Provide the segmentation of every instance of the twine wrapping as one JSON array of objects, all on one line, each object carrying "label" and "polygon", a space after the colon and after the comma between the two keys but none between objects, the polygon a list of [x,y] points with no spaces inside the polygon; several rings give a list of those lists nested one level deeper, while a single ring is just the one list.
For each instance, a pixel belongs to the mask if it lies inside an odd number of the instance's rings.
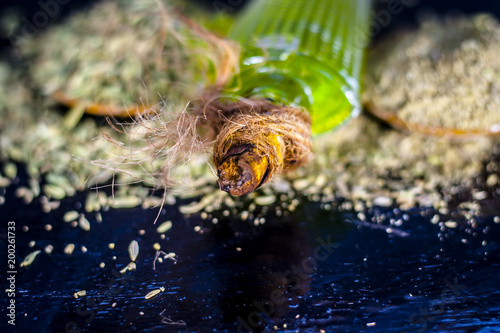
[{"label": "twine wrapping", "polygon": [[[252,190],[269,181],[273,176],[285,171],[292,170],[308,162],[312,147],[310,118],[307,112],[298,108],[276,105],[267,100],[243,99],[229,102],[218,98],[201,98],[201,107],[193,112],[200,113],[198,128],[202,131],[201,135],[209,140],[214,140],[213,151],[213,161],[221,177],[221,167],[225,169],[224,162],[230,155],[238,155],[252,147],[258,155],[266,159],[266,171],[264,177],[258,177],[258,184],[253,184]],[[236,190],[227,192],[240,195],[246,193]],[[257,168],[253,164],[249,167]]]}]

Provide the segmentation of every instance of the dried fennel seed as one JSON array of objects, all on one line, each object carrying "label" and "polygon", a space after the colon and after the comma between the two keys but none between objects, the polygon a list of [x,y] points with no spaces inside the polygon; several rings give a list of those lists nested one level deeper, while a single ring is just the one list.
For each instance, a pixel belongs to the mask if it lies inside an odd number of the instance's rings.
[{"label": "dried fennel seed", "polygon": [[41,250],[37,250],[27,255],[24,259],[20,264],[20,267],[26,267],[32,264],[35,259],[41,252]]},{"label": "dried fennel seed", "polygon": [[10,180],[8,178],[2,177],[0,175],[0,188],[7,188],[10,184]]},{"label": "dried fennel seed", "polygon": [[152,291],[147,294],[146,294],[144,298],[146,299],[150,299],[165,291],[165,288],[163,287],[158,288],[160,289],[156,289]]},{"label": "dried fennel seed", "polygon": [[34,193],[29,189],[25,187],[20,187],[16,189],[16,197],[21,198],[22,198],[25,204],[27,204],[31,203],[34,197]]},{"label": "dried fennel seed", "polygon": [[127,208],[131,208],[136,207],[141,205],[142,201],[142,199],[138,197],[132,196],[128,196],[124,197],[120,197],[110,198],[110,205],[111,207],[116,209]]},{"label": "dried fennel seed", "polygon": [[135,240],[134,240],[129,244],[128,249],[129,255],[132,262],[135,262],[138,256],[139,252],[139,246],[137,241]]},{"label": "dried fennel seed", "polygon": [[13,163],[9,162],[5,164],[3,170],[4,174],[10,179],[15,179],[17,175],[17,166]]},{"label": "dried fennel seed", "polygon": [[135,262],[131,262],[121,270],[120,271],[121,274],[123,274],[127,272],[128,271],[136,270],[137,266],[136,266]]},{"label": "dried fennel seed", "polygon": [[170,230],[172,226],[172,222],[170,221],[166,221],[158,226],[157,231],[157,232],[161,234],[165,233],[169,230]]},{"label": "dried fennel seed", "polygon": [[66,246],[64,249],[64,253],[70,255],[72,254],[75,248],[75,245],[72,243],[71,243],[67,245]]},{"label": "dried fennel seed", "polygon": [[43,186],[43,192],[48,196],[53,199],[60,200],[66,197],[66,193],[64,189],[64,188],[52,184],[48,184]]},{"label": "dried fennel seed", "polygon": [[83,229],[85,231],[90,231],[90,223],[83,214],[81,214],[79,215],[78,224],[82,230]]},{"label": "dried fennel seed", "polygon": [[68,223],[77,220],[79,217],[79,213],[76,211],[69,211],[65,213],[63,217],[63,221]]},{"label": "dried fennel seed", "polygon": [[258,205],[265,206],[273,204],[276,200],[276,196],[274,195],[269,195],[265,196],[260,196],[256,197],[255,202]]},{"label": "dried fennel seed", "polygon": [[54,246],[50,244],[48,245],[44,248],[44,252],[48,254],[51,254],[52,252],[54,247],[52,247]]}]

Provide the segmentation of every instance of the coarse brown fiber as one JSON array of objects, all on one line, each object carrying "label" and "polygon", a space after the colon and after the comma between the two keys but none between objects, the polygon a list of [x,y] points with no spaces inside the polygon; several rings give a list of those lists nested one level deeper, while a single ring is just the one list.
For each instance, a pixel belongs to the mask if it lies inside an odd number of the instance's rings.
[{"label": "coarse brown fiber", "polygon": [[207,93],[200,100],[200,106],[193,111],[199,115],[198,126],[201,136],[209,140],[214,140],[213,149],[213,156],[214,164],[218,167],[223,161],[229,148],[239,145],[254,144],[261,155],[268,157],[270,177],[283,171],[292,170],[308,162],[312,147],[310,118],[306,110],[287,106],[277,105],[265,99],[250,99],[240,98],[222,99],[211,93]]}]

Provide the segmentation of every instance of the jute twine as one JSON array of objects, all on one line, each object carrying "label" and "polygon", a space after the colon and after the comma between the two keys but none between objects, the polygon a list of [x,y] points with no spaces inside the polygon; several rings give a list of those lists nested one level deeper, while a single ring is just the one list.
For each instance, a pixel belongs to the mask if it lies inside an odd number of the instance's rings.
[{"label": "jute twine", "polygon": [[270,176],[286,171],[292,170],[308,162],[310,157],[312,148],[311,131],[311,121],[307,111],[289,106],[281,106],[264,99],[242,99],[225,101],[220,98],[210,98],[210,94],[206,94],[201,100],[201,104],[195,112],[200,114],[198,126],[201,135],[209,140],[214,140],[213,149],[213,161],[217,168],[221,164],[230,148],[245,144],[254,144],[260,154],[268,158]]}]

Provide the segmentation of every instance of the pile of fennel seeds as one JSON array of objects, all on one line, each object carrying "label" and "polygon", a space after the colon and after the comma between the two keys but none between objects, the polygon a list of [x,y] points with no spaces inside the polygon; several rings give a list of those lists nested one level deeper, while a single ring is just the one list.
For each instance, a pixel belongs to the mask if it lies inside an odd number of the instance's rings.
[{"label": "pile of fennel seeds", "polygon": [[210,65],[206,59],[210,57],[208,46],[200,36],[194,35],[192,30],[176,16],[174,1],[170,1],[167,6],[153,0],[139,1],[124,0],[119,2],[107,1],[97,4],[87,12],[77,13],[61,25],[51,27],[47,33],[43,33],[32,40],[21,42],[18,46],[22,57],[27,60],[30,77],[36,88],[41,89],[46,96],[61,90],[68,98],[115,107],[129,107],[135,105],[146,105],[155,106],[164,102],[166,97],[168,103],[185,103],[195,95],[201,80],[209,70]]},{"label": "pile of fennel seeds", "polygon": [[[1,172],[0,186],[5,187],[16,177],[15,161],[25,165],[30,177],[29,187],[17,189],[17,194],[28,203],[34,199],[42,200],[46,212],[57,207],[59,200],[89,188],[110,183],[115,175],[115,194],[113,199],[101,191],[97,196],[91,192],[84,204],[85,212],[97,212],[102,209],[141,206],[145,208],[159,206],[163,198],[150,195],[164,160],[152,155],[147,145],[155,140],[150,133],[162,128],[167,111],[184,110],[194,92],[208,83],[200,68],[207,68],[202,56],[204,44],[196,44],[194,32],[181,29],[171,42],[166,42],[162,51],[166,66],[162,71],[155,72],[157,45],[142,43],[139,37],[150,36],[152,24],[144,21],[136,10],[136,20],[126,20],[128,12],[138,9],[132,2],[103,2],[88,12],[75,15],[59,26],[49,29],[30,44],[22,45],[23,53],[35,61],[28,68],[34,86],[27,84],[17,71],[4,64],[0,66],[2,88],[0,94],[2,102],[0,125],[3,168]],[[474,141],[460,142],[399,133],[362,116],[335,132],[316,138],[313,160],[309,165],[282,177],[245,198],[233,198],[217,190],[215,177],[206,162],[207,156],[194,156],[176,170],[182,180],[192,174],[196,175],[187,187],[177,187],[167,193],[166,204],[173,204],[176,197],[197,198],[193,203],[180,207],[184,214],[199,214],[215,224],[221,216],[238,216],[255,224],[264,223],[267,212],[278,215],[291,214],[303,199],[319,202],[325,210],[335,208],[337,199],[342,199],[341,209],[361,211],[374,205],[408,208],[418,206],[446,208],[451,194],[464,189],[471,190],[471,202],[487,200],[491,193],[475,186],[473,180],[490,165],[485,183],[493,190],[498,184],[496,161],[489,161],[493,145],[492,140],[481,138]],[[60,87],[61,81],[68,85],[67,94],[84,98],[79,88],[89,89],[89,100],[117,105],[139,103],[159,95],[157,102],[165,104],[163,113],[154,118],[125,126],[127,134],[118,132],[97,118],[85,118],[72,129],[61,130],[65,115],[57,110],[47,94]],[[144,57],[140,61],[152,61],[146,66],[132,66],[125,71],[131,80],[113,85],[121,71],[113,70],[114,62],[105,55],[126,53],[131,44],[151,46],[152,58]],[[81,55],[85,55],[92,43],[87,40],[85,31],[93,31],[92,37],[99,46],[113,48],[113,52],[92,53],[87,69],[79,68],[87,62],[72,60],[76,51],[84,45]],[[98,63],[108,67],[111,81],[99,79],[86,81],[87,85],[110,88],[105,94],[99,96],[99,88],[82,86],[79,75],[88,75],[87,71],[103,72]],[[138,30],[123,28],[130,41],[112,34],[106,28],[117,24],[133,25]],[[152,79],[145,85],[137,84],[144,73],[156,77],[166,71],[170,78],[159,82]],[[99,168],[88,161],[112,161],[114,156],[122,162]],[[175,28],[183,23],[172,14],[169,21]],[[123,145],[110,144],[97,136],[112,138]],[[185,33],[189,35],[187,44],[177,43]],[[128,60],[115,64],[122,71]],[[154,2],[155,19],[162,20]],[[74,66],[68,75],[68,64]],[[35,94],[39,89],[43,92],[42,96]],[[145,183],[136,184],[142,177]],[[149,31],[142,34],[141,27]],[[268,204],[278,208],[269,209]],[[7,95],[6,91],[17,91]]]},{"label": "pile of fennel seeds", "polygon": [[365,103],[369,104],[374,113],[381,111],[397,117],[406,124],[426,128],[439,128],[445,131],[497,135],[500,131],[500,66],[497,59],[500,48],[500,24],[496,18],[488,14],[481,14],[469,17],[459,16],[448,16],[443,18],[425,17],[421,20],[419,29],[392,34],[372,50],[368,59],[371,69],[365,77]]},{"label": "pile of fennel seeds", "polygon": [[[46,212],[57,206],[57,201],[89,188],[109,183],[122,184],[137,182],[139,176],[149,185],[155,186],[153,177],[163,164],[162,159],[155,159],[137,149],[139,143],[133,140],[139,136],[145,142],[149,133],[138,133],[145,128],[145,122],[135,130],[133,121],[125,119],[128,135],[123,134],[110,127],[104,119],[85,117],[75,127],[67,126],[67,117],[50,97],[51,93],[61,89],[69,97],[111,106],[154,105],[163,110],[183,110],[195,91],[207,83],[212,59],[210,51],[202,36],[197,35],[176,17],[171,7],[165,8],[152,1],[141,1],[102,2],[87,12],[79,13],[67,19],[63,24],[51,27],[33,39],[23,40],[17,47],[22,61],[26,66],[14,69],[5,63],[0,64],[0,85],[6,88],[0,93],[1,111],[1,150],[3,165],[1,172],[0,186],[6,188],[17,175],[15,161],[25,165],[29,176],[29,186],[18,188],[16,194],[28,203],[39,196],[45,203],[56,202],[45,206]],[[85,205],[88,211],[97,210],[102,206],[123,207],[135,206],[148,196],[148,189],[141,187],[118,186],[114,200],[93,200]],[[117,173],[112,162],[110,168],[97,168],[92,161],[104,161],[130,153],[97,137],[111,138],[121,145],[133,141],[135,159],[144,163],[128,173]],[[179,170],[198,168],[200,158],[193,158],[190,162],[194,167]],[[163,127],[163,120],[155,123],[148,119],[148,126]],[[149,199],[145,206],[158,201]]]}]

